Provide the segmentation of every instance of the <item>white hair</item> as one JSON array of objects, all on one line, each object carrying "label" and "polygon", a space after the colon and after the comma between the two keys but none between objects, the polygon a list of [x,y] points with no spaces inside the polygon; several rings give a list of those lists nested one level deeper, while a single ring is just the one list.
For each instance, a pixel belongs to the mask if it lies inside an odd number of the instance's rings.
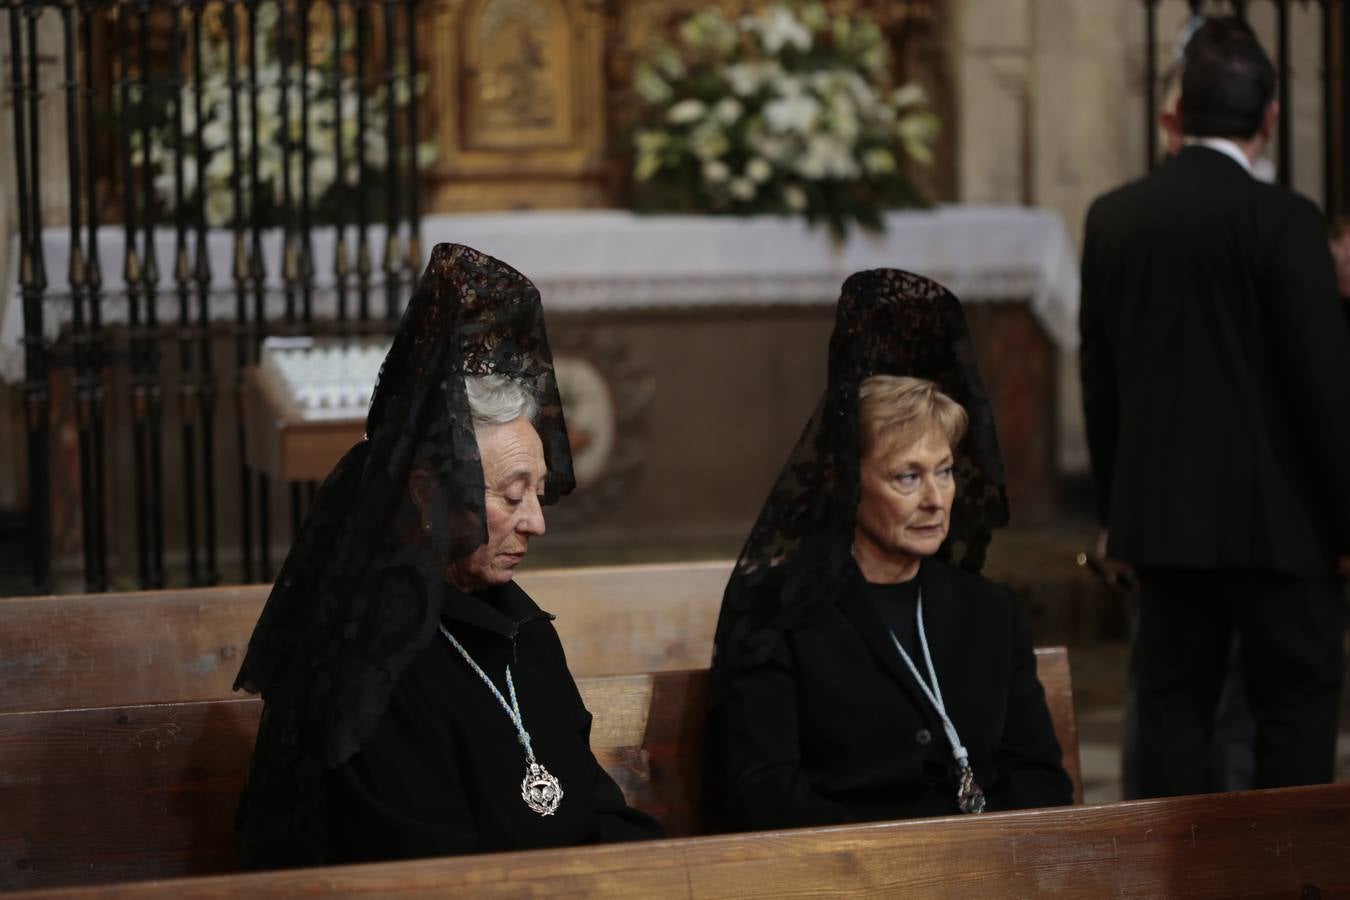
[{"label": "white hair", "polygon": [[532,423],[537,412],[537,403],[531,391],[523,382],[503,374],[490,374],[479,376],[465,376],[466,393],[474,426],[509,423],[522,416]]}]

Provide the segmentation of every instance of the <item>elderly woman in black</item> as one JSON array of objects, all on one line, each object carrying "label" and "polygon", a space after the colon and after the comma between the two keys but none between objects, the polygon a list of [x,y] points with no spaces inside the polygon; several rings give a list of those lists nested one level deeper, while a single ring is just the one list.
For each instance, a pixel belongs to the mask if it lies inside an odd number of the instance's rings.
[{"label": "elderly woman in black", "polygon": [[516,270],[466,247],[439,244],[400,324],[371,402],[365,439],[352,448],[324,483],[259,620],[236,686],[261,693],[266,704],[239,816],[242,863],[254,869],[545,847],[661,836],[655,821],[631,809],[589,750],[590,716],[581,701],[551,620],[511,579],[532,539],[545,533],[543,508],[573,488],[570,452],[537,290]]},{"label": "elderly woman in black", "polygon": [[710,704],[706,794],[717,818],[727,829],[768,829],[1068,804],[1073,798],[1036,671],[1028,622],[1012,593],[977,575],[992,529],[1007,522],[1002,470],[992,418],[959,305],[953,296],[929,280],[892,269],[854,274],[844,285],[831,344],[828,388],[750,535],[726,592],[717,631]]}]

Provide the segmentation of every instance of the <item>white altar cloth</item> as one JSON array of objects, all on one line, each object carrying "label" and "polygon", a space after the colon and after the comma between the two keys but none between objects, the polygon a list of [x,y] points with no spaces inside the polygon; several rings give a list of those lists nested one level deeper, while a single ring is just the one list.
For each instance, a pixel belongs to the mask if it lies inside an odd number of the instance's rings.
[{"label": "white altar cloth", "polygon": [[[580,210],[438,215],[423,219],[423,252],[439,241],[462,242],[508,262],[532,279],[541,291],[546,311],[572,312],[647,308],[834,304],[843,279],[862,268],[896,267],[924,274],[944,284],[966,302],[1024,300],[1062,351],[1077,347],[1078,269],[1075,251],[1057,214],[1042,209],[962,205],[887,214],[885,234],[855,233],[837,245],[823,228],[811,229],[799,220],[774,217],[645,216],[619,210]],[[71,308],[67,277],[70,255],[69,228],[57,227],[42,232],[48,284],[43,305],[43,333],[52,341],[70,324]],[[23,305],[17,288],[18,238],[11,244],[5,307],[0,324],[0,382],[23,380]],[[102,319],[105,325],[127,322],[128,307],[121,270],[125,232],[118,226],[106,226],[98,234],[103,276]],[[227,230],[208,234],[211,274],[210,315],[213,321],[234,320],[236,300],[231,274],[233,237]],[[313,231],[314,271],[313,314],[318,320],[334,316],[337,305],[333,287],[334,229]],[[157,231],[158,321],[169,326],[178,319],[178,296],[173,278],[174,232]],[[263,239],[267,284],[266,317],[282,319],[286,306],[280,272],[281,232],[269,230]],[[371,260],[377,280],[385,241],[383,228],[370,229]],[[371,317],[381,316],[386,298],[381,285],[370,296]],[[348,288],[349,316],[355,312],[355,290]],[[349,228],[346,237],[354,261],[355,233]]]}]

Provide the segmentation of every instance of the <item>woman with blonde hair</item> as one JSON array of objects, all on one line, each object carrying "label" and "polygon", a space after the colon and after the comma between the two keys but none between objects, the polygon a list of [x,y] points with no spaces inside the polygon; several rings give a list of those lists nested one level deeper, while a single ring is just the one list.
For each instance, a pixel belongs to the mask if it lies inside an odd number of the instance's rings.
[{"label": "woman with blonde hair", "polygon": [[1070,804],[1072,791],[1036,672],[1028,619],[1012,591],[978,575],[992,530],[1008,521],[1003,474],[992,417],[958,302],[938,284],[907,272],[880,270],[855,274],[845,283],[830,348],[830,384],[756,523],[727,588],[715,639],[706,782],[713,811],[727,829],[766,829]]}]

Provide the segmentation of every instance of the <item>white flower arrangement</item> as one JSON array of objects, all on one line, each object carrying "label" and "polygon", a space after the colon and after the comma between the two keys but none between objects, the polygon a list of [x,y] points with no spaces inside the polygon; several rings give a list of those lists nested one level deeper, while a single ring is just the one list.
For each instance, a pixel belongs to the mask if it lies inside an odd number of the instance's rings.
[{"label": "white flower arrangement", "polygon": [[644,107],[632,137],[634,202],[645,209],[695,209],[713,212],[803,214],[812,222],[825,221],[838,236],[853,223],[880,230],[882,209],[924,203],[903,172],[905,160],[928,164],[939,125],[920,86],[910,83],[891,90],[884,38],[874,22],[830,13],[819,2],[779,3],[731,22],[716,8],[695,13],[679,23],[674,43],[657,42],[635,70],[634,87]]},{"label": "white flower arrangement", "polygon": [[[205,221],[211,228],[232,224],[235,212],[232,130],[238,133],[242,217],[251,221],[255,213],[263,224],[275,224],[280,217],[284,191],[282,77],[289,77],[286,114],[291,155],[289,175],[291,197],[298,210],[307,171],[314,223],[323,224],[342,214],[351,219],[355,193],[362,187],[357,145],[363,144],[368,180],[367,195],[371,220],[382,217],[384,184],[380,175],[390,160],[384,134],[388,99],[383,83],[365,96],[364,133],[358,131],[357,108],[360,86],[346,73],[335,85],[332,75],[333,54],[351,52],[355,37],[351,28],[344,33],[342,48],[330,47],[321,59],[312,61],[306,77],[298,61],[283,69],[276,49],[278,9],[274,2],[258,6],[258,34],[274,36],[257,44],[256,60],[258,87],[256,124],[250,116],[250,96],[246,85],[240,88],[238,99],[240,122],[232,128],[226,40],[219,33],[203,37],[201,98],[202,118],[201,139],[206,165],[199,173],[196,160],[197,141],[196,85],[189,70],[174,99],[181,105],[182,130],[179,134],[171,102],[161,101],[153,108],[148,157],[154,191],[165,215],[176,212],[175,148],[182,142],[184,213],[195,214],[200,190],[204,192]],[[405,108],[425,87],[425,74],[410,79],[400,72],[392,100],[395,108]],[[418,169],[425,169],[436,160],[435,142],[421,141],[415,150]],[[131,133],[132,165],[143,166],[147,157],[139,129]],[[256,126],[258,198],[252,196],[252,145]],[[308,131],[302,124],[302,88],[308,95]],[[240,78],[247,78],[247,56],[236,61]],[[337,142],[342,142],[343,173],[337,172]],[[310,153],[308,170],[302,164],[306,142]],[[406,164],[410,151],[402,146],[399,161]],[[336,123],[340,92],[342,120],[340,130]]]}]

